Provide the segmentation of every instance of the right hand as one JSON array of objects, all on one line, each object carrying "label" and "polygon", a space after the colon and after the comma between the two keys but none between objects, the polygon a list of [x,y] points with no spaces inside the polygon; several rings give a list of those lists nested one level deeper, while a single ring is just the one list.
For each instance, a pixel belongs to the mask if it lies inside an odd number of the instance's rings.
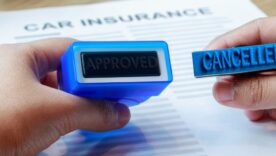
[{"label": "right hand", "polygon": [[[220,103],[227,106],[240,108],[245,110],[248,117],[252,120],[258,120],[262,119],[267,116],[272,119],[276,120],[276,70],[269,72],[265,72],[259,73],[253,76],[233,76],[219,79],[215,84],[213,88],[213,93],[216,100]],[[248,23],[232,31],[218,37],[210,43],[207,49],[219,49],[233,47],[241,45],[249,45],[262,44],[267,43],[276,42],[276,17],[269,17],[267,18],[261,18]]]}]

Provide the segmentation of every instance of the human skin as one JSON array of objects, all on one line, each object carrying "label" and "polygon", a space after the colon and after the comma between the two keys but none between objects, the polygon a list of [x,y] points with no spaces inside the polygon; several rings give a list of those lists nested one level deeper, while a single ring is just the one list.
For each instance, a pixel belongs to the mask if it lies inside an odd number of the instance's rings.
[{"label": "human skin", "polygon": [[0,45],[0,78],[1,76],[0,87],[0,155],[6,156],[21,155],[35,155],[56,141],[59,137],[77,129],[84,129],[94,131],[106,131],[123,127],[129,121],[130,117],[129,109],[125,105],[109,101],[101,100],[90,100],[72,95],[64,92],[57,89],[57,79],[55,71],[59,65],[61,56],[66,49],[74,40],[66,38],[56,38],[36,41],[27,43],[15,44],[6,44]]},{"label": "human skin", "polygon": [[[220,103],[227,106],[239,108],[244,109],[249,119],[255,121],[263,119],[267,117],[271,119],[276,120],[276,71],[265,72],[257,73],[249,75],[231,76],[218,78],[218,80],[215,84],[213,88],[213,94],[216,100]],[[206,49],[216,49],[227,48],[242,45],[251,45],[269,43],[276,42],[276,17],[270,17],[264,18],[257,19],[246,24],[216,38],[208,45]]]}]

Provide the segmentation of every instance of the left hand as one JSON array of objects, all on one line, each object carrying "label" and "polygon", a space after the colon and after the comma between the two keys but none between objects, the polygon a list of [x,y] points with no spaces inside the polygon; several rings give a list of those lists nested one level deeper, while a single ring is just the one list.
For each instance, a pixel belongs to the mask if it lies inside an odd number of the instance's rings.
[{"label": "left hand", "polygon": [[130,113],[128,107],[122,104],[103,100],[99,100],[87,99],[69,94],[57,89],[58,85],[55,71],[59,65],[61,56],[67,48],[75,40],[66,38],[60,38],[58,39],[50,39],[42,40],[21,44],[12,44],[0,45],[0,78],[1,76],[0,86],[0,156],[8,156],[21,155],[26,156],[35,155],[53,143],[60,137],[76,129],[85,129],[93,131],[106,131],[121,128],[130,120]]}]

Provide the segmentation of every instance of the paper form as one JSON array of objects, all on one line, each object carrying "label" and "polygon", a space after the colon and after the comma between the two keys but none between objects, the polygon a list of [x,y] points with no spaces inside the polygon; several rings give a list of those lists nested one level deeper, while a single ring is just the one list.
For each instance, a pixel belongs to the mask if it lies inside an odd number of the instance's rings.
[{"label": "paper form", "polygon": [[258,124],[248,121],[240,110],[228,108],[218,105],[212,97],[211,90],[215,78],[194,79],[191,56],[192,51],[202,49],[216,36],[258,17],[264,17],[263,13],[259,10],[248,0],[227,0],[223,1],[215,0],[188,0],[184,1],[176,0],[160,0],[156,1],[135,0],[131,1],[110,2],[96,5],[84,5],[68,7],[39,9],[2,13],[0,13],[1,29],[0,43],[24,42],[37,39],[53,37],[72,37],[82,40],[166,40],[169,44],[174,77],[174,81],[161,96],[153,98],[145,103],[131,108],[132,118],[130,123],[123,129],[102,133],[94,133],[86,131],[75,131],[63,137],[39,155],[115,155],[146,156],[150,155],[213,156],[249,155],[254,156],[264,155],[269,156],[276,156],[275,148],[276,140],[274,122]]}]

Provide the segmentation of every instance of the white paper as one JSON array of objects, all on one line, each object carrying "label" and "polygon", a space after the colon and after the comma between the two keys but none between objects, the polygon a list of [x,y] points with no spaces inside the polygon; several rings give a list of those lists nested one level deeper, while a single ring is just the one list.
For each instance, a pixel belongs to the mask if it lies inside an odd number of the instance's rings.
[{"label": "white paper", "polygon": [[188,0],[184,1],[178,0],[135,0],[133,1],[119,1],[93,5],[84,5],[68,7],[39,9],[0,13],[0,43],[8,43],[21,42],[50,37],[73,37],[82,40],[164,40],[169,43],[173,69],[174,81],[160,97],[156,97],[140,105],[131,108],[132,116],[131,122],[123,129],[102,133],[94,133],[86,131],[75,131],[63,137],[39,155],[120,155],[143,156],[151,155],[218,156],[248,155],[253,156],[265,155],[270,156],[276,156],[275,146],[276,142],[275,123],[271,122],[259,123],[252,123],[244,116],[241,110],[223,107],[216,103],[212,96],[211,91],[215,78],[194,79],[191,52],[195,50],[201,50],[216,36],[232,29],[253,19],[265,16],[250,0]]}]

